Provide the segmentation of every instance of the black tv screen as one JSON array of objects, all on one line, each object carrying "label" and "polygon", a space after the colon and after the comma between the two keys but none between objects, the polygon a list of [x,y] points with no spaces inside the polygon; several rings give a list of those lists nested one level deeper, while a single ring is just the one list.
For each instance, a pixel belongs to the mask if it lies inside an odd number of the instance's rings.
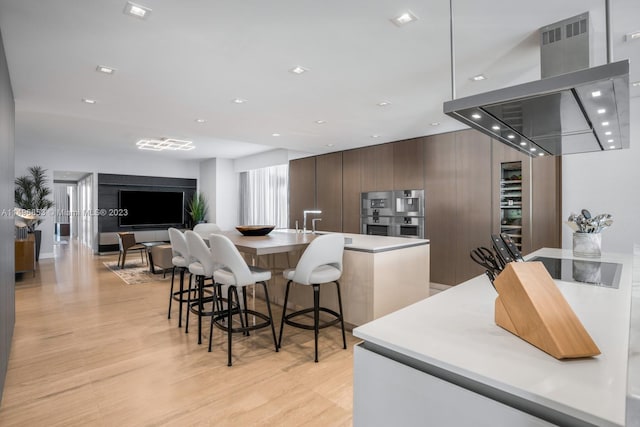
[{"label": "black tv screen", "polygon": [[184,192],[158,191],[144,191],[122,190],[119,193],[119,210],[118,214],[120,226],[166,226],[184,224]]}]

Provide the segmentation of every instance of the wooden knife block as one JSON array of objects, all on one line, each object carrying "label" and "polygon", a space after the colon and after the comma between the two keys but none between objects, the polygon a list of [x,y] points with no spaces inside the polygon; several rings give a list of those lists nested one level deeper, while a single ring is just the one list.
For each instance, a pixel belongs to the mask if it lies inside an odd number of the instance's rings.
[{"label": "wooden knife block", "polygon": [[508,264],[493,282],[499,295],[495,303],[495,320],[496,324],[558,359],[591,357],[600,354],[599,349],[569,305],[544,266],[541,262],[513,262]]}]

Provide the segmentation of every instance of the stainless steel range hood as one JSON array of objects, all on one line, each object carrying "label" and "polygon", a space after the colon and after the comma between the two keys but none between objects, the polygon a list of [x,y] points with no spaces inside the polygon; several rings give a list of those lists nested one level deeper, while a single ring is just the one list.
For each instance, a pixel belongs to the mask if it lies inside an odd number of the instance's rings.
[{"label": "stainless steel range hood", "polygon": [[502,89],[450,101],[444,103],[444,113],[500,141],[532,156],[545,155],[562,155],[625,148],[629,148],[629,60],[617,62],[590,68]]}]

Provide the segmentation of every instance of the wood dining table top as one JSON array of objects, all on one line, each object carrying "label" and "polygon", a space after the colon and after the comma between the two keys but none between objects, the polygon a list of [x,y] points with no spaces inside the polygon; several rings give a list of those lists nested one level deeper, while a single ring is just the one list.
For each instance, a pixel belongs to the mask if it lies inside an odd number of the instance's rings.
[{"label": "wood dining table top", "polygon": [[265,255],[269,254],[290,252],[306,248],[307,245],[317,237],[314,233],[298,233],[290,231],[281,231],[275,230],[265,236],[245,236],[235,230],[233,231],[224,231],[216,234],[222,234],[230,239],[240,252],[256,255]]}]

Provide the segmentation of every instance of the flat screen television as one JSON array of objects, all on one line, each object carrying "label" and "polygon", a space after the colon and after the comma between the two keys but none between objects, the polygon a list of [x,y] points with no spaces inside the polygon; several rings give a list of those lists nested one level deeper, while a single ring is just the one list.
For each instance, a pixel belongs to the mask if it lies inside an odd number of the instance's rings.
[{"label": "flat screen television", "polygon": [[118,217],[120,226],[129,226],[133,227],[172,226],[184,224],[184,192],[165,191],[119,190],[119,206]]}]

